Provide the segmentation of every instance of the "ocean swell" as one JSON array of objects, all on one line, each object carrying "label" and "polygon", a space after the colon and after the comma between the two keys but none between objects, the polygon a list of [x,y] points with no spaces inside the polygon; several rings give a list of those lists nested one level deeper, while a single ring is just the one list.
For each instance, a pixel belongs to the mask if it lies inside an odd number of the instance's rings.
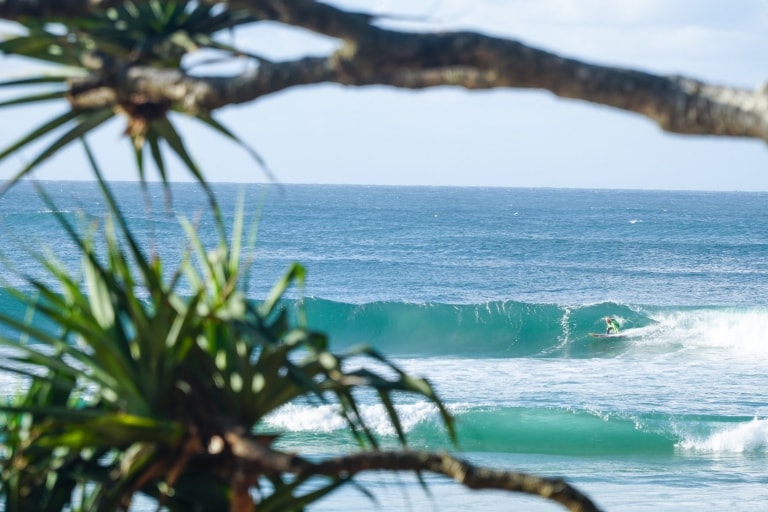
[{"label": "ocean swell", "polygon": [[[629,351],[676,352],[683,350],[723,350],[736,354],[768,356],[764,333],[768,331],[768,310],[761,308],[638,306],[609,302],[585,305],[542,304],[512,301],[494,301],[481,304],[465,304],[382,302],[351,304],[313,298],[304,300],[309,327],[328,333],[334,350],[340,350],[361,344],[371,345],[389,355],[429,357],[453,356],[468,357],[545,357],[568,358],[613,357]],[[589,333],[605,331],[603,318],[608,314],[618,319],[627,338],[619,341],[592,338]]]}]

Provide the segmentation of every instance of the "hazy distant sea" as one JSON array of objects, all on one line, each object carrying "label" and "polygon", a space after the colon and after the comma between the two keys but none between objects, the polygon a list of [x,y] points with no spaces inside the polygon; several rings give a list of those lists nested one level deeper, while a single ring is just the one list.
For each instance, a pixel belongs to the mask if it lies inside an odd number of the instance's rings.
[{"label": "hazy distant sea", "polygon": [[[248,294],[259,300],[292,261],[300,261],[309,269],[305,293],[310,325],[328,332],[337,351],[362,342],[376,346],[412,372],[430,378],[457,418],[461,455],[478,464],[566,477],[607,511],[761,510],[768,504],[768,194],[644,191],[400,187],[219,185],[217,191],[229,214],[241,190],[258,222],[257,265]],[[445,479],[428,477],[430,496],[412,478],[369,475],[360,480],[378,497],[380,510],[508,510],[519,504],[526,510],[561,510],[543,501],[495,492],[470,492]],[[39,272],[26,251],[46,243],[75,268],[79,259],[29,187],[19,187],[0,200],[0,250],[20,271]],[[274,414],[264,427],[288,432],[282,446],[320,456],[353,449],[333,408],[296,404]],[[169,216],[158,187],[151,213],[135,184],[119,183],[114,186],[142,239],[172,261],[185,245],[176,217]],[[414,448],[451,448],[434,411],[419,400],[405,399],[398,405]],[[105,209],[93,184],[50,182],[46,187],[63,213],[102,217]],[[351,487],[327,498],[311,510],[352,511],[378,506]],[[173,213],[195,219],[206,203],[195,185],[174,185]],[[588,333],[603,330],[603,316],[614,314],[631,337],[621,341],[594,340]],[[371,402],[363,409],[383,437],[394,440],[382,409]],[[199,228],[210,240],[211,226],[204,216]],[[13,285],[21,282],[6,270],[2,276]],[[10,390],[13,381],[6,377],[0,383]]]}]

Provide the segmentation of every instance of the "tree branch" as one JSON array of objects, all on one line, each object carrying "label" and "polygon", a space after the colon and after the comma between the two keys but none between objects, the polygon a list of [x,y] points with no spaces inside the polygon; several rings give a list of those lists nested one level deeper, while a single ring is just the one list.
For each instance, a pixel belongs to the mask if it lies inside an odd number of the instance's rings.
[{"label": "tree branch", "polygon": [[305,58],[290,62],[274,63],[264,60],[238,76],[190,76],[178,68],[127,67],[105,80],[93,76],[71,80],[69,101],[76,109],[96,109],[127,101],[167,102],[175,105],[178,109],[191,114],[201,111],[211,111],[228,105],[248,102],[260,97],[278,92],[289,87],[337,81],[331,62],[328,58]]},{"label": "tree branch", "polygon": [[[453,86],[471,89],[516,88],[545,90],[563,98],[576,99],[644,115],[657,123],[665,131],[684,134],[748,137],[768,141],[768,93],[767,89],[747,90],[708,84],[694,79],[676,76],[661,76],[635,70],[598,65],[567,58],[510,40],[471,32],[417,33],[394,31],[375,26],[373,15],[350,12],[312,0],[229,0],[229,8],[246,9],[259,18],[276,21],[340,39],[343,47],[331,55],[276,63],[264,61],[240,75],[228,77],[198,77],[187,75],[179,69],[163,69],[128,66],[117,76],[108,76],[109,87],[103,87],[103,77],[96,76],[73,83],[70,100],[74,108],[100,108],[118,103],[149,101],[172,104],[177,109],[191,113],[214,110],[230,104],[245,103],[291,87],[321,83],[334,83],[351,86],[384,85],[408,89]],[[73,16],[114,4],[117,0],[0,0],[0,18],[15,19],[22,14]]]},{"label": "tree branch", "polygon": [[[261,19],[279,22],[287,25],[299,27],[332,37],[352,42],[369,40],[373,34],[381,30],[371,24],[376,17],[368,14],[346,11],[315,0],[230,0],[226,2],[230,8],[247,10]],[[206,3],[218,3],[217,0],[202,0]]]},{"label": "tree branch", "polygon": [[585,495],[561,479],[541,477],[517,472],[487,469],[478,467],[445,453],[437,453],[406,451],[387,451],[358,453],[314,463],[300,457],[271,449],[265,441],[249,434],[243,429],[234,428],[229,430],[224,437],[232,454],[239,462],[240,467],[250,474],[289,473],[303,479],[315,476],[350,478],[363,471],[389,471],[430,472],[448,477],[470,489],[486,489],[501,490],[538,496],[560,504],[572,512],[599,512],[599,508]]},{"label": "tree branch", "polygon": [[70,102],[77,108],[98,108],[114,102],[119,92],[122,97],[141,97],[170,101],[186,112],[210,111],[231,104],[244,103],[292,87],[325,82],[356,86],[377,84],[410,89],[421,89],[439,86],[454,86],[470,89],[514,88],[547,90],[561,97],[581,100],[641,114],[653,120],[665,131],[683,134],[734,136],[755,138],[768,141],[768,94],[764,89],[752,91],[712,85],[684,77],[660,76],[638,71],[595,65],[564,58],[511,41],[499,40],[476,34],[459,33],[439,35],[426,34],[406,35],[414,44],[414,56],[410,61],[382,52],[366,55],[343,56],[343,50],[328,58],[310,58],[278,63],[264,62],[240,75],[231,77],[192,77],[177,69],[129,68],[115,83],[115,94],[105,94],[103,89],[90,89],[76,86]]},{"label": "tree branch", "polygon": [[351,476],[364,471],[411,471],[416,472],[427,471],[449,477],[468,488],[476,490],[483,489],[502,490],[538,496],[560,504],[572,512],[599,512],[599,508],[585,495],[561,479],[547,478],[517,472],[487,469],[478,467],[445,453],[434,453],[402,451],[374,452],[354,454],[317,463],[300,472],[299,476],[321,475],[328,476],[346,475]]},{"label": "tree branch", "polygon": [[690,78],[659,76],[639,71],[596,65],[561,57],[517,42],[469,32],[434,34],[418,34],[382,29],[372,24],[373,17],[352,13],[311,0],[287,2],[279,0],[230,0],[228,4],[258,12],[262,17],[344,40],[348,44],[336,55],[337,71],[336,82],[351,85],[379,84],[412,89],[449,85],[472,89],[486,89],[502,87],[547,90],[561,97],[586,101],[642,114],[655,121],[666,131],[686,134],[735,136],[757,138],[768,141],[768,90],[751,91],[707,84]]}]

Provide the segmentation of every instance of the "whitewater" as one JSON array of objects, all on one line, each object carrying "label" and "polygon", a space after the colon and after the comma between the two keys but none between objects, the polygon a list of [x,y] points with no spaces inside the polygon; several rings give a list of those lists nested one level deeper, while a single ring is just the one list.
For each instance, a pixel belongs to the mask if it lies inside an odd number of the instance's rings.
[{"label": "whitewater", "polygon": [[[767,193],[650,191],[222,184],[215,188],[229,217],[239,194],[244,194],[258,229],[254,273],[246,291],[257,302],[292,261],[302,262],[309,270],[305,290],[295,290],[285,306],[293,312],[301,303],[311,327],[328,333],[333,348],[341,352],[361,344],[373,345],[410,372],[429,378],[457,420],[458,446],[452,446],[433,407],[406,395],[397,405],[413,449],[450,450],[477,464],[567,478],[606,511],[760,510],[768,500],[768,199]],[[428,476],[429,493],[412,477],[375,474],[360,478],[377,503],[350,486],[313,506],[311,510],[465,510],[479,505],[489,510],[561,510],[548,502],[496,492],[472,492],[441,478]],[[21,186],[0,199],[0,251],[12,268],[1,271],[6,286],[22,286],[16,272],[40,273],[29,252],[47,244],[75,270],[79,262],[76,251],[63,240],[50,211],[42,206],[31,187]],[[115,191],[144,243],[172,262],[180,256],[185,244],[178,216],[195,219],[204,238],[215,239],[203,194],[192,184],[175,184],[170,212],[160,187],[152,187],[153,209],[133,183],[115,183]],[[298,402],[275,412],[259,429],[283,433],[281,447],[320,457],[356,449],[334,407]],[[51,182],[44,185],[63,214],[88,221],[103,219],[105,207],[92,183]],[[397,440],[383,410],[363,394],[363,412],[388,447]],[[589,333],[604,331],[604,316],[615,316],[628,336],[621,340],[595,340]],[[10,393],[18,386],[11,377],[0,377],[0,385]],[[0,307],[13,307],[5,292],[0,292]]]}]

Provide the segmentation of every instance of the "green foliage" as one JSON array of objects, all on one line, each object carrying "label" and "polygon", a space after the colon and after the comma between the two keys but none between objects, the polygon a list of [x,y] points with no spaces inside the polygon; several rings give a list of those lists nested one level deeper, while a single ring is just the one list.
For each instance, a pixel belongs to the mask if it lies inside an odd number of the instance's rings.
[{"label": "green foliage", "polygon": [[[403,444],[407,441],[394,406],[394,393],[416,393],[435,403],[452,435],[452,420],[426,381],[411,377],[370,348],[346,354],[332,354],[325,336],[291,320],[282,300],[292,285],[303,286],[305,271],[294,264],[261,304],[247,300],[243,288],[250,264],[244,260],[243,208],[241,203],[229,240],[219,212],[214,210],[220,241],[208,250],[191,223],[182,221],[190,246],[178,267],[167,273],[159,257],[147,255],[124,218],[117,200],[101,177],[89,148],[85,146],[111,213],[101,229],[89,228],[84,235],[63,214],[56,217],[67,237],[78,246],[82,257],[82,276],[71,275],[51,254],[38,256],[56,285],[28,276],[34,295],[13,291],[17,299],[28,306],[33,322],[0,312],[0,325],[20,335],[0,337],[0,342],[17,350],[3,369],[17,371],[31,379],[31,388],[3,409],[7,451],[2,459],[1,486],[6,498],[5,510],[61,510],[70,505],[91,510],[115,510],[128,504],[135,491],[156,497],[174,510],[185,510],[191,499],[205,510],[222,510],[231,504],[236,456],[210,447],[236,429],[249,434],[268,413],[299,398],[335,403],[360,445],[377,447],[377,439],[360,414],[354,392],[362,388],[376,392]],[[347,482],[340,476],[308,492],[302,479],[292,479],[267,465],[261,469],[275,490],[271,494],[262,489],[262,510],[299,508]],[[375,363],[384,373],[360,368],[360,359]],[[49,195],[39,192],[52,211],[58,211]],[[253,437],[268,449],[273,437]]]},{"label": "green foliage", "polygon": [[56,20],[24,19],[23,24],[28,33],[3,42],[0,48],[4,53],[19,55],[56,64],[80,68],[85,67],[96,57],[113,60],[117,59],[135,64],[176,68],[182,65],[182,57],[188,53],[204,48],[221,50],[234,55],[243,54],[237,50],[216,41],[213,36],[219,32],[257,21],[248,11],[231,10],[219,5],[186,0],[136,2],[128,0],[122,4],[85,17]]},{"label": "green foliage", "polygon": [[[45,62],[54,67],[41,74],[0,82],[0,87],[20,87],[25,93],[0,105],[5,107],[67,100],[71,106],[0,151],[0,161],[38,144],[43,148],[9,181],[10,186],[76,140],[81,140],[110,213],[102,224],[76,225],[63,215],[55,214],[64,235],[78,248],[82,259],[79,273],[74,274],[50,251],[36,255],[47,277],[23,276],[33,293],[9,290],[29,312],[24,319],[0,310],[0,342],[14,351],[0,366],[0,371],[16,373],[28,387],[0,407],[3,446],[0,450],[0,488],[6,512],[80,510],[111,511],[128,508],[136,492],[147,495],[171,511],[253,510],[252,492],[257,489],[259,510],[299,510],[352,480],[348,473],[312,478],[290,466],[307,462],[271,447],[277,436],[253,433],[268,414],[294,401],[335,404],[360,447],[378,449],[379,441],[360,413],[357,396],[360,392],[373,393],[384,408],[403,447],[407,439],[394,405],[397,393],[411,393],[433,402],[454,439],[453,421],[427,381],[410,376],[369,347],[339,355],[331,351],[325,335],[307,328],[299,301],[298,315],[290,315],[283,300],[290,289],[304,287],[305,268],[295,263],[261,303],[247,299],[244,291],[251,266],[252,240],[244,242],[244,205],[240,204],[229,236],[214,196],[169,114],[182,106],[127,96],[120,91],[119,80],[136,67],[180,69],[187,54],[205,47],[231,57],[243,54],[217,41],[216,34],[256,20],[246,12],[189,0],[124,2],[118,7],[80,19],[22,20],[27,34],[0,42],[0,52]],[[178,158],[207,192],[219,240],[208,248],[190,221],[180,220],[189,244],[181,261],[171,266],[146,251],[133,233],[84,139],[119,114],[127,118],[139,178],[144,182],[146,147],[167,188],[167,152]],[[193,118],[242,147],[265,168],[258,154],[207,112],[195,112]],[[93,93],[114,99],[91,108],[80,99]],[[59,211],[50,196],[38,189],[51,211]]]},{"label": "green foliage", "polygon": [[[81,18],[54,20],[24,19],[26,34],[0,41],[0,53],[28,58],[48,63],[54,67],[34,76],[0,81],[0,87],[44,87],[44,91],[20,96],[0,103],[0,107],[64,100],[68,100],[73,106],[0,151],[1,160],[48,136],[53,140],[23,167],[11,181],[24,177],[53,155],[80,137],[92,132],[114,117],[123,115],[127,120],[126,134],[131,138],[140,179],[145,180],[144,149],[149,147],[151,157],[163,181],[167,184],[167,167],[161,146],[167,147],[178,157],[188,171],[207,189],[206,181],[169,117],[171,111],[183,112],[180,107],[169,102],[130,97],[119,91],[118,80],[134,67],[182,69],[184,57],[203,48],[230,57],[249,55],[216,40],[217,34],[257,20],[246,11],[232,10],[224,6],[185,0],[163,2],[153,0],[146,2],[125,1],[122,5]],[[255,158],[269,176],[269,171],[256,151],[211,117],[210,112],[190,113],[193,118],[239,145]],[[109,106],[85,107],[75,101],[76,96],[90,94],[108,95],[113,98]]]}]

